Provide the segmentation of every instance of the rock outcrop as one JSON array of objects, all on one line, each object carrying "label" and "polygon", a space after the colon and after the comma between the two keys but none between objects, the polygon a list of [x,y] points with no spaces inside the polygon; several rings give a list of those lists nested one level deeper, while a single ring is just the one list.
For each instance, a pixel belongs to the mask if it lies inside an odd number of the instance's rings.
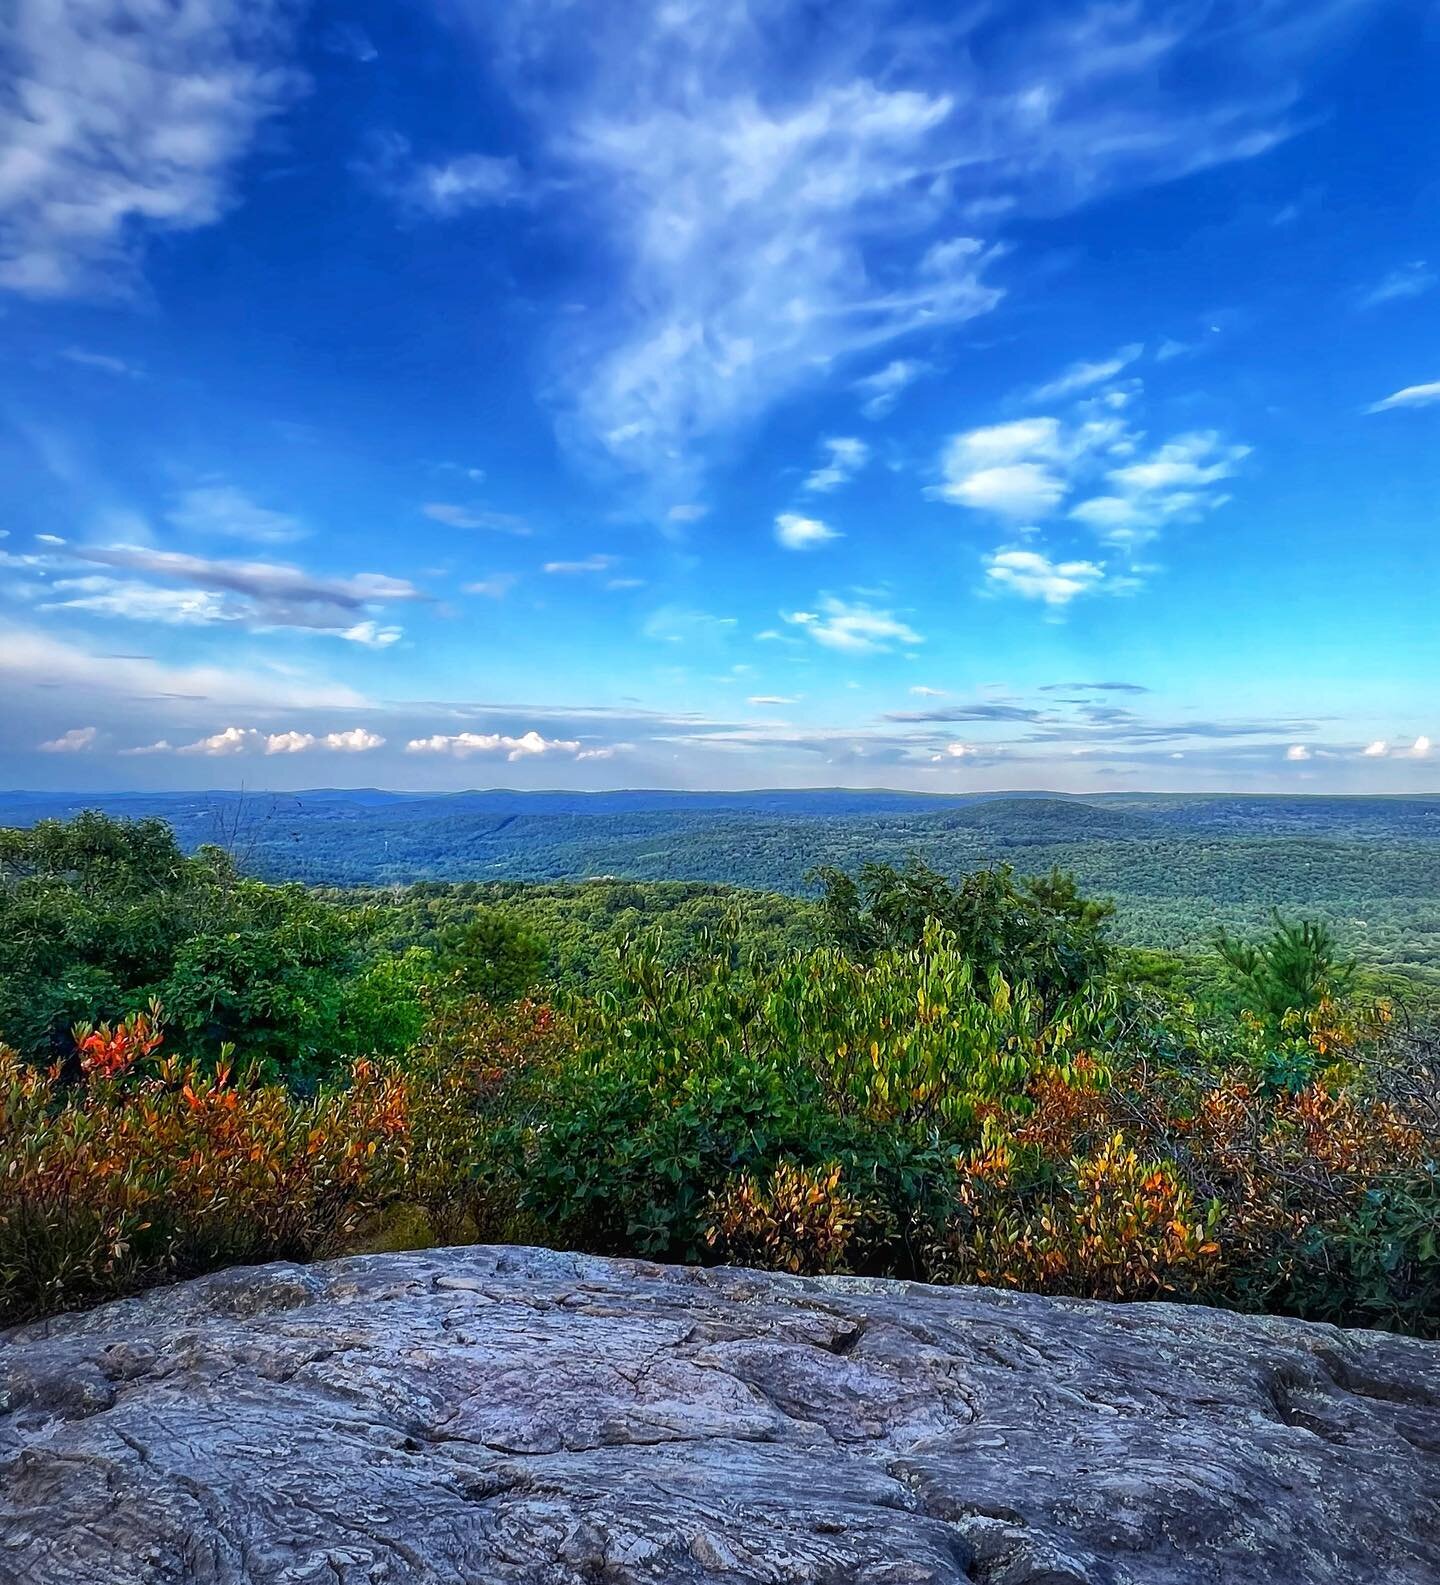
[{"label": "rock outcrop", "polygon": [[475,1248],[235,1271],[13,1332],[0,1345],[0,1580],[18,1585],[151,1585],[179,1581],[281,1585],[394,1582],[793,1582],[1228,1585],[1435,1585],[1440,1579],[1440,1345],[1165,1304],[1112,1307],[971,1289],[670,1268],[524,1249]]}]

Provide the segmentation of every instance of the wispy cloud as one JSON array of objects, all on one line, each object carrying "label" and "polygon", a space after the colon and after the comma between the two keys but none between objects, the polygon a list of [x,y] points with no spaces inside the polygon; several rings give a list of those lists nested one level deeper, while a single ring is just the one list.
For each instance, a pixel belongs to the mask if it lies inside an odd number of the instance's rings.
[{"label": "wispy cloud", "polygon": [[721,645],[730,637],[736,625],[736,618],[717,615],[677,603],[668,603],[651,612],[642,626],[643,636],[652,640],[680,645],[695,644],[705,648]]},{"label": "wispy cloud", "polygon": [[1105,681],[1095,682],[1061,682],[1040,685],[1039,692],[1065,692],[1069,693],[1092,692],[1130,694],[1138,695],[1150,693],[1150,689],[1143,685],[1129,682]]},{"label": "wispy cloud", "polygon": [[127,292],[134,284],[148,232],[190,230],[214,223],[233,201],[235,171],[262,122],[277,113],[304,87],[304,78],[286,64],[293,8],[282,0],[146,0],[124,6],[113,0],[13,0],[4,25],[7,91],[0,108],[0,286],[36,297]]},{"label": "wispy cloud", "polygon": [[1030,393],[1029,401],[1039,404],[1064,400],[1112,380],[1138,359],[1143,351],[1143,345],[1136,343],[1122,348],[1111,357],[1100,360],[1075,362],[1054,379],[1038,387]]},{"label": "wispy cloud", "polygon": [[854,381],[851,387],[865,397],[860,410],[865,418],[876,421],[886,416],[893,409],[904,390],[922,376],[932,371],[932,365],[922,360],[911,358],[892,359],[879,369]]},{"label": "wispy cloud", "polygon": [[828,649],[855,655],[882,653],[923,643],[923,637],[891,611],[873,607],[863,602],[850,602],[827,596],[820,601],[818,611],[798,611],[781,614],[786,622],[801,629],[810,639]]},{"label": "wispy cloud", "polygon": [[1415,260],[1390,271],[1379,281],[1359,295],[1357,305],[1363,309],[1375,308],[1390,302],[1418,297],[1433,289],[1440,280],[1440,275],[1423,260]]},{"label": "wispy cloud", "polygon": [[117,378],[139,380],[145,377],[144,370],[132,362],[110,354],[101,353],[79,347],[72,346],[61,350],[58,357],[78,367],[100,372]]},{"label": "wispy cloud", "polygon": [[1372,414],[1397,409],[1428,406],[1440,402],[1440,381],[1404,387],[1385,398],[1370,405],[1365,411]]},{"label": "wispy cloud", "polygon": [[415,157],[409,140],[396,132],[373,133],[362,156],[354,162],[355,172],[408,214],[446,220],[472,210],[519,202],[531,193],[518,162],[512,157],[470,152],[429,162]]},{"label": "wispy cloud", "polygon": [[184,532],[244,540],[259,544],[285,543],[304,537],[308,531],[301,520],[289,514],[260,505],[239,488],[227,484],[212,483],[189,488],[181,493],[167,516],[169,522]]},{"label": "wispy cloud", "polygon": [[823,440],[822,445],[829,459],[805,479],[803,487],[808,492],[829,493],[845,485],[864,467],[870,456],[870,448],[865,442],[853,437],[834,437]]},{"label": "wispy cloud", "polygon": [[[963,13],[920,34],[900,5],[843,6],[843,21],[804,6],[646,0],[588,17],[583,29],[562,0],[535,0],[523,6],[472,8],[467,13],[537,132],[550,177],[570,184],[618,268],[580,330],[567,324],[555,377],[565,433],[585,451],[657,480],[693,475],[709,442],[855,358],[878,355],[920,328],[932,333],[988,312],[997,302],[995,229],[1003,216],[1066,210],[1102,194],[1261,154],[1291,134],[1294,66],[1337,26],[1288,0],[1252,12],[1236,27],[1209,9],[1102,7]],[[870,396],[880,414],[905,382],[898,356]],[[1183,64],[1203,51],[1209,67],[1202,84]]]},{"label": "wispy cloud", "polygon": [[235,625],[259,630],[287,628],[331,634],[364,647],[388,648],[402,637],[401,628],[379,624],[368,614],[374,608],[426,598],[409,580],[369,572],[343,577],[315,575],[291,564],[218,559],[136,545],[68,546],[40,573],[48,578],[54,568],[88,563],[139,576],[75,575],[52,578],[39,605],[42,609],[91,611],[135,621],[182,626]]},{"label": "wispy cloud", "polygon": [[318,576],[288,563],[222,560],[140,546],[75,546],[71,553],[80,560],[142,572],[159,578],[245,595],[261,601],[312,603],[357,610],[372,602],[414,601],[423,598],[421,591],[408,580],[375,573],[362,573],[347,577]]},{"label": "wispy cloud", "polygon": [[480,529],[527,537],[531,531],[528,521],[517,515],[449,502],[429,502],[420,508],[426,517],[451,527],[466,529]]},{"label": "wispy cloud", "polygon": [[607,554],[593,554],[582,559],[574,560],[559,560],[546,562],[542,569],[547,575],[570,576],[578,576],[604,573],[616,565],[618,558]]},{"label": "wispy cloud", "polygon": [[468,583],[463,586],[464,592],[498,600],[506,597],[519,581],[517,575],[509,573],[496,573],[486,578]]},{"label": "wispy cloud", "polygon": [[1248,446],[1227,443],[1213,431],[1180,434],[1140,459],[1109,470],[1104,478],[1110,492],[1094,495],[1074,506],[1069,516],[1091,528],[1109,543],[1134,546],[1145,543],[1167,522],[1197,518],[1224,505],[1228,497],[1212,488],[1232,476],[1251,451]]}]

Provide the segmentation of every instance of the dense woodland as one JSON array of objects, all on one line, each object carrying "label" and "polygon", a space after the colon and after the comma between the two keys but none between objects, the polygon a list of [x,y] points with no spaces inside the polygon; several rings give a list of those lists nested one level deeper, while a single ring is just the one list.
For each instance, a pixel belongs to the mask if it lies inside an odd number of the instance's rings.
[{"label": "dense woodland", "polygon": [[[247,874],[252,857],[203,843],[188,853],[165,821],[86,814],[0,831],[0,1315],[9,1319],[87,1303],[232,1262],[463,1240],[522,1240],[664,1258],[971,1281],[1112,1298],[1184,1298],[1432,1333],[1440,1331],[1440,1126],[1433,984],[1363,962],[1320,920],[1260,904],[1260,863],[1247,928],[1191,936],[1187,953],[1135,947],[1126,903],[1047,863],[1051,844],[1017,845],[1008,861],[941,866],[856,853],[808,871],[801,896],[691,882],[422,882],[406,887],[308,887]],[[1352,835],[1339,845],[1390,855],[1396,839]]]},{"label": "dense woodland", "polygon": [[[691,881],[808,898],[807,875],[818,867],[920,859],[948,875],[1006,862],[1029,874],[1066,869],[1087,892],[1116,900],[1112,936],[1120,944],[1202,952],[1219,930],[1249,934],[1266,928],[1274,909],[1326,923],[1346,949],[1370,965],[1428,973],[1440,984],[1440,798],[1111,796],[1084,800],[1029,796],[941,798],[902,793],[823,791],[728,794],[494,792],[425,797],[356,792],[280,796],[168,795],[111,799],[112,813],[159,815],[172,824],[186,850],[217,843],[236,855],[246,871],[273,880],[349,887],[406,885],[420,880],[552,883],[604,876],[646,882]],[[84,801],[45,795],[0,795],[0,825],[76,813]]]}]

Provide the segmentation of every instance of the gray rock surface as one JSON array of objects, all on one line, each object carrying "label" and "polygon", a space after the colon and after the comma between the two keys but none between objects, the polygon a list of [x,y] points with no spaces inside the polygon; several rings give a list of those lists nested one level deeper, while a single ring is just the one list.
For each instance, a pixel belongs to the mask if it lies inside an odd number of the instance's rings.
[{"label": "gray rock surface", "polygon": [[1440,1579],[1440,1345],[1164,1304],[1119,1308],[979,1290],[670,1268],[523,1249],[473,1248],[236,1271],[14,1332],[0,1343],[0,1580],[35,1585],[148,1585],[176,1581],[351,1585],[361,1582],[815,1582],[1121,1585],[1143,1581],[1435,1585]]}]

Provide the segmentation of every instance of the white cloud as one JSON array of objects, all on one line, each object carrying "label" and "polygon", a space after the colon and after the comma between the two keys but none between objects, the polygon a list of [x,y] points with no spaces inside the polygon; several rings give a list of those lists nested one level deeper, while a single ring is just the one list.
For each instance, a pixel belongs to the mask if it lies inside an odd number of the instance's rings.
[{"label": "white cloud", "polygon": [[786,622],[799,626],[819,645],[845,653],[864,654],[889,652],[898,646],[917,645],[924,642],[923,637],[889,611],[874,608],[864,602],[849,602],[826,596],[820,603],[820,612],[799,611],[782,615]]},{"label": "white cloud", "polygon": [[1428,736],[1421,735],[1416,738],[1407,753],[1408,757],[1419,759],[1428,759],[1432,752],[1432,742]]},{"label": "white cloud", "polygon": [[862,415],[868,419],[877,420],[887,415],[894,407],[901,393],[911,384],[925,374],[931,372],[931,365],[921,360],[910,358],[893,359],[880,369],[853,382],[852,388],[866,397],[861,407]]},{"label": "white cloud", "polygon": [[0,623],[0,676],[7,684],[43,682],[45,688],[71,692],[79,699],[203,701],[236,709],[353,708],[366,704],[364,697],[347,685],[294,673],[280,673],[230,666],[168,665],[147,657],[93,652],[85,647],[84,635],[67,634],[63,639],[18,625]]},{"label": "white cloud", "polygon": [[372,751],[384,745],[386,738],[363,728],[355,728],[320,735],[292,730],[266,736],[265,753],[269,755],[302,753],[317,749],[351,753]]},{"label": "white cloud", "polygon": [[77,366],[105,373],[117,378],[140,379],[145,378],[143,369],[128,361],[109,354],[99,353],[78,347],[68,347],[59,352],[58,357]]},{"label": "white cloud", "polygon": [[92,726],[68,730],[57,738],[40,743],[38,747],[41,752],[52,753],[72,753],[88,751],[94,747],[98,734],[98,729]]},{"label": "white cloud", "polygon": [[1386,740],[1374,740],[1363,751],[1363,757],[1386,757],[1390,751]]},{"label": "white cloud", "polygon": [[53,597],[39,602],[40,610],[85,610],[129,620],[179,626],[202,626],[240,620],[242,612],[216,592],[202,589],[160,589],[137,581],[95,576],[53,580],[50,589]]},{"label": "white cloud", "polygon": [[1076,459],[1098,435],[1086,425],[1068,431],[1057,418],[1045,416],[981,427],[955,435],[943,450],[940,464],[944,482],[935,493],[949,502],[1014,520],[1033,520],[1051,514],[1069,490],[1068,472]]},{"label": "white cloud", "polygon": [[282,733],[272,734],[267,737],[265,743],[265,754],[270,755],[299,753],[313,749],[317,740],[313,734],[292,730]]},{"label": "white cloud", "polygon": [[133,757],[170,753],[188,757],[228,757],[260,751],[266,756],[286,756],[317,751],[366,752],[383,746],[386,738],[361,727],[320,734],[297,730],[268,733],[253,728],[229,727],[177,747],[165,739],[120,751],[122,755]]},{"label": "white cloud", "polygon": [[[983,6],[921,33],[901,8],[883,3],[846,9],[843,25],[824,27],[802,6],[653,0],[586,10],[584,28],[563,0],[534,0],[522,6],[467,7],[464,13],[538,133],[536,158],[574,200],[619,273],[555,341],[564,433],[585,450],[657,480],[694,474],[706,444],[854,359],[882,356],[914,331],[935,332],[989,311],[1002,295],[991,279],[997,227],[1019,215],[1063,212],[1103,194],[1262,154],[1289,135],[1302,56],[1325,47],[1348,6],[1317,18],[1296,0],[1253,9],[1233,25],[1209,7],[1018,8],[1002,30]],[[1185,66],[1196,57],[1208,61],[1203,84]]]},{"label": "white cloud", "polygon": [[1391,271],[1378,284],[1359,295],[1358,306],[1363,309],[1374,308],[1389,302],[1417,297],[1434,288],[1440,277],[1424,260],[1414,260]]},{"label": "white cloud", "polygon": [[1105,578],[1104,566],[1088,560],[1070,560],[1057,563],[1038,551],[1011,548],[997,551],[987,559],[987,577],[997,587],[1029,599],[1038,599],[1051,606],[1063,606],[1076,597],[1096,590]]},{"label": "white cloud", "polygon": [[11,0],[4,30],[7,89],[0,112],[0,286],[38,297],[127,290],[133,283],[148,232],[192,230],[215,222],[232,203],[235,170],[254,140],[257,127],[294,97],[304,78],[280,63],[289,43],[291,6],[277,0]]},{"label": "white cloud", "polygon": [[828,460],[806,478],[802,487],[809,492],[829,493],[847,483],[869,461],[870,449],[866,443],[854,437],[832,437],[821,442],[828,455]]},{"label": "white cloud", "polygon": [[1195,519],[1224,505],[1229,496],[1213,491],[1213,485],[1232,476],[1251,450],[1248,446],[1226,443],[1214,431],[1197,431],[1176,436],[1140,460],[1109,469],[1104,478],[1112,493],[1099,494],[1078,502],[1068,514],[1113,544],[1137,546],[1152,538],[1168,522]]},{"label": "white cloud", "polygon": [[945,499],[976,509],[1018,519],[1032,519],[1048,515],[1062,499],[1067,489],[1065,482],[1044,465],[1036,463],[1017,463],[979,470],[945,487]]},{"label": "white cloud", "polygon": [[382,625],[370,619],[336,631],[338,636],[344,640],[367,648],[380,649],[391,647],[403,638],[403,629],[394,625]]},{"label": "white cloud", "polygon": [[1250,448],[1242,446],[1223,446],[1215,432],[1197,432],[1182,435],[1164,444],[1149,458],[1111,471],[1107,477],[1123,490],[1135,494],[1158,494],[1179,490],[1193,491],[1230,476],[1238,462],[1248,455]]},{"label": "white cloud", "polygon": [[775,517],[775,538],[780,545],[791,550],[808,550],[841,537],[838,532],[819,520],[788,512],[779,514]]},{"label": "white cloud", "polygon": [[326,748],[340,752],[368,752],[382,747],[386,741],[384,737],[363,728],[352,729],[332,732],[325,735],[324,744]]},{"label": "white cloud", "polygon": [[354,170],[408,214],[438,219],[449,219],[473,210],[496,207],[525,200],[531,193],[518,162],[513,158],[474,152],[429,162],[415,158],[409,140],[395,132],[373,134],[364,157],[355,162]]},{"label": "white cloud", "polygon": [[558,560],[545,563],[543,569],[546,574],[568,576],[603,573],[615,566],[617,558],[604,554],[595,554],[580,560]]},{"label": "white cloud", "polygon": [[304,536],[308,531],[298,518],[260,505],[239,488],[223,484],[207,484],[183,491],[167,516],[172,524],[183,531],[270,544],[289,542]]},{"label": "white cloud", "polygon": [[1144,350],[1142,344],[1134,343],[1121,348],[1110,358],[1094,361],[1079,361],[1070,365],[1061,375],[1035,389],[1030,395],[1030,400],[1038,404],[1063,400],[1112,379],[1137,360]]},{"label": "white cloud", "polygon": [[927,697],[938,698],[947,696],[947,691],[923,685],[914,685],[908,690],[911,695],[918,697]]},{"label": "white cloud", "polygon": [[696,522],[704,518],[708,513],[709,508],[699,503],[677,503],[669,507],[665,516],[670,523],[685,524]]},{"label": "white cloud", "polygon": [[1366,411],[1373,414],[1400,408],[1428,406],[1440,401],[1440,380],[1404,388],[1369,406]]},{"label": "white cloud", "polygon": [[494,599],[503,599],[514,587],[518,581],[517,575],[509,573],[496,573],[484,579],[463,585],[464,592],[483,596]]},{"label": "white cloud", "polygon": [[1300,744],[1294,744],[1287,749],[1285,757],[1288,762],[1303,762],[1311,759],[1311,752],[1307,746]]},{"label": "white cloud", "polygon": [[253,750],[261,746],[264,740],[261,733],[254,729],[231,726],[179,748],[174,752],[187,756],[227,757]]},{"label": "white cloud", "polygon": [[[67,558],[192,587],[169,591],[134,579],[93,576],[55,579],[45,609],[84,608],[134,620],[180,625],[234,624],[256,630],[284,629],[329,634],[369,647],[384,648],[400,640],[403,630],[368,619],[367,610],[390,603],[416,601],[425,597],[410,581],[372,572],[343,576],[314,575],[288,563],[214,559],[138,545],[86,545],[66,548]],[[55,563],[41,569],[42,577],[54,569]]]},{"label": "white cloud", "polygon": [[581,745],[577,740],[547,739],[532,729],[520,736],[466,732],[410,740],[405,747],[408,753],[445,755],[463,759],[478,755],[502,754],[510,762],[554,752],[579,756]]},{"label": "white cloud", "polygon": [[749,705],[759,707],[775,707],[792,705],[798,702],[798,698],[794,696],[764,695],[752,695],[746,700]]},{"label": "white cloud", "polygon": [[[1194,519],[1221,506],[1229,498],[1213,490],[1217,482],[1232,475],[1250,448],[1228,443],[1213,431],[1185,432],[1139,456],[1144,435],[1104,397],[1079,402],[1070,421],[1051,416],[1030,417],[962,432],[948,442],[939,460],[943,483],[928,492],[942,499],[1028,527],[1053,514],[1063,503],[1096,488],[1102,492],[1075,501],[1067,515],[1096,532],[1107,543],[1134,548],[1150,540],[1167,522]],[[1074,386],[1082,377],[1073,371],[1063,378]],[[1140,349],[1125,348],[1113,363]],[[1100,365],[1084,365],[1087,378]]]},{"label": "white cloud", "polygon": [[528,536],[532,530],[525,519],[517,515],[448,502],[431,502],[423,505],[421,509],[424,515],[447,526],[468,529],[481,529],[521,536]]},{"label": "white cloud", "polygon": [[734,617],[720,617],[704,611],[671,603],[657,608],[645,620],[641,631],[647,639],[678,644],[698,643],[703,646],[712,646],[728,638],[736,623]]}]

